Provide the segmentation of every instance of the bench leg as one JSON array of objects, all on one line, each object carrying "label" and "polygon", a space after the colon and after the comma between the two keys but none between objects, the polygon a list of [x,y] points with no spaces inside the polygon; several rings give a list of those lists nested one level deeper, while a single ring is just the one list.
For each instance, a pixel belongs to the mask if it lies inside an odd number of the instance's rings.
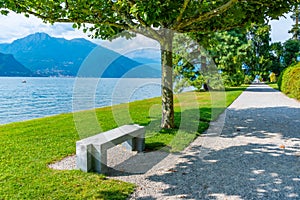
[{"label": "bench leg", "polygon": [[99,173],[105,173],[108,171],[107,164],[107,149],[105,149],[99,145],[93,145],[91,144],[87,145],[83,145],[77,144],[76,147],[76,164],[77,168],[85,172],[89,172],[91,171]]},{"label": "bench leg", "polygon": [[133,138],[122,143],[122,146],[126,148],[129,151],[134,151],[143,152],[145,148],[145,140],[144,135],[142,136]]},{"label": "bench leg", "polygon": [[92,152],[92,171],[99,173],[103,173],[104,174],[108,172],[107,161],[107,149],[106,149],[100,145],[93,145]]},{"label": "bench leg", "polygon": [[145,150],[145,138],[144,133],[142,136],[134,138],[132,140],[133,146],[132,144],[133,150],[133,151],[142,152]]},{"label": "bench leg", "polygon": [[92,145],[86,145],[76,144],[76,164],[77,168],[85,172],[87,172],[91,170],[92,168],[92,158],[91,153],[92,149]]}]

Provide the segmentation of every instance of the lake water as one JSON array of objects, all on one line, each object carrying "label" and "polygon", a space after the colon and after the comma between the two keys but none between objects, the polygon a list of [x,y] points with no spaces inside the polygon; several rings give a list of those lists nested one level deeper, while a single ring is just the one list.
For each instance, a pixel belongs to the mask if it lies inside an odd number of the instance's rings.
[{"label": "lake water", "polygon": [[38,78],[0,77],[0,124],[4,124],[12,122],[20,121],[63,113],[67,113],[79,110],[93,109],[94,108],[101,107],[159,96],[161,95],[160,79],[107,79],[85,78]]}]

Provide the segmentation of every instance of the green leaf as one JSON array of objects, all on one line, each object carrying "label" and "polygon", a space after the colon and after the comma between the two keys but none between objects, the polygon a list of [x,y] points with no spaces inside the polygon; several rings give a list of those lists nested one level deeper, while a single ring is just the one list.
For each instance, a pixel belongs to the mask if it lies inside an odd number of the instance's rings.
[{"label": "green leaf", "polygon": [[146,12],[144,12],[144,20],[147,21],[148,20],[148,16]]},{"label": "green leaf", "polygon": [[0,11],[2,15],[6,15],[10,12],[6,10],[2,10]]}]

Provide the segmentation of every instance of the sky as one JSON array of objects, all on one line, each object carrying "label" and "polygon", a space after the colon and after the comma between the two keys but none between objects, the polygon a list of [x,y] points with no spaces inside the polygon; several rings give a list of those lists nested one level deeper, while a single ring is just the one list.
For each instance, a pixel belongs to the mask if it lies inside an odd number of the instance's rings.
[{"label": "sky", "polygon": [[[148,39],[142,36],[139,36],[133,40],[127,41],[124,39],[116,39],[115,41],[111,42],[99,40],[93,40],[80,30],[74,29],[72,28],[72,24],[62,23],[56,23],[53,25],[44,23],[39,19],[33,16],[28,18],[21,14],[11,13],[8,16],[0,15],[0,43],[10,43],[15,40],[37,32],[44,32],[48,34],[53,37],[64,38],[68,39],[79,38],[85,38],[93,42],[109,48],[121,53],[123,53],[126,51],[134,51],[142,47],[155,48],[159,48],[158,43],[150,39]],[[290,30],[293,23],[292,19],[287,15],[285,17],[281,17],[280,20],[273,21],[270,23],[272,27],[271,37],[273,42],[283,42],[292,37],[287,31]]]},{"label": "sky", "polygon": [[123,54],[130,54],[133,58],[135,54],[131,52],[140,51],[142,46],[144,50],[145,48],[158,49],[159,47],[158,43],[153,40],[140,35],[133,40],[128,41],[122,38],[116,39],[111,42],[98,39],[96,40],[89,37],[81,30],[76,29],[72,28],[72,23],[56,23],[53,25],[45,23],[40,19],[33,16],[31,16],[28,18],[21,14],[9,13],[8,16],[0,15],[0,43],[10,43],[17,39],[22,38],[34,33],[39,32],[44,32],[48,34],[53,37],[69,39],[80,38],[84,38],[101,45]]},{"label": "sky", "polygon": [[292,37],[292,34],[291,34],[287,32],[292,29],[292,26],[294,23],[290,16],[291,14],[290,12],[288,15],[287,13],[284,17],[280,17],[279,20],[272,20],[270,24],[272,29],[271,32],[271,36],[272,42],[284,42]]}]

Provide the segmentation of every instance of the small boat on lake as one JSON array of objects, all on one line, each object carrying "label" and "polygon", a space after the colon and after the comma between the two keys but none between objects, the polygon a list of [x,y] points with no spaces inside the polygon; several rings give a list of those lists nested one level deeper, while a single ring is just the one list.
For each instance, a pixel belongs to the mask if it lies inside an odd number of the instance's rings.
[{"label": "small boat on lake", "polygon": [[26,83],[28,81],[24,80],[23,79],[22,83]]}]

